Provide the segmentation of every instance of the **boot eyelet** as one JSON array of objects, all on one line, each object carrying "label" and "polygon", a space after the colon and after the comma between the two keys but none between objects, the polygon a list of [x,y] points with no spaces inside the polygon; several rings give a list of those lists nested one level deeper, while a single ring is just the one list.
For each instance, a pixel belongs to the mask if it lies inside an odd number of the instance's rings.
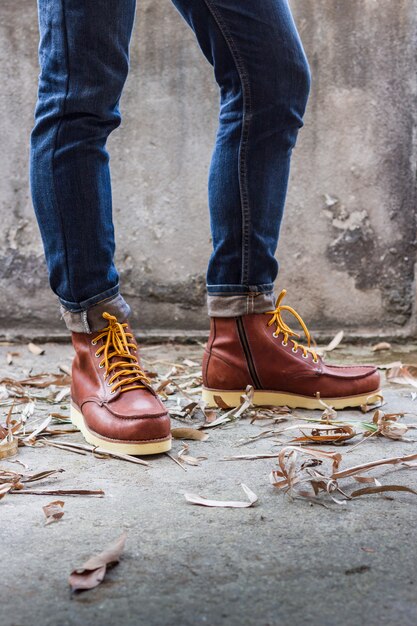
[{"label": "boot eyelet", "polygon": [[109,392],[111,393],[109,394],[114,395],[112,394],[116,393],[116,390],[113,390]]},{"label": "boot eyelet", "polygon": [[100,357],[100,353],[99,355],[97,351],[95,354],[96,357]]},{"label": "boot eyelet", "polygon": [[104,364],[99,364],[99,368],[102,369],[104,366]]},{"label": "boot eyelet", "polygon": [[282,341],[281,344],[282,342],[282,346],[286,347],[288,344],[288,342],[286,342]]},{"label": "boot eyelet", "polygon": [[301,358],[308,359],[308,354],[304,354],[303,352],[302,356],[303,357]]},{"label": "boot eyelet", "polygon": [[295,353],[297,353],[297,349],[292,348],[292,352]]},{"label": "boot eyelet", "polygon": [[95,340],[91,340],[91,344],[94,345],[96,345],[97,341]]},{"label": "boot eyelet", "polygon": [[273,332],[273,337],[276,338],[278,337],[279,333]]}]

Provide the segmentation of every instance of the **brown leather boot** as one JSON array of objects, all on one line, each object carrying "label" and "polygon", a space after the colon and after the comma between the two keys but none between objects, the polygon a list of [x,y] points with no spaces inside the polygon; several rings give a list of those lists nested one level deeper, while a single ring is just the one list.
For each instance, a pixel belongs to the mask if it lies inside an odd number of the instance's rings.
[{"label": "brown leather boot", "polygon": [[[262,314],[253,314],[229,318],[211,317],[211,331],[203,359],[203,399],[210,406],[216,406],[215,396],[219,396],[229,407],[238,406],[241,394],[249,384],[255,388],[254,405],[285,406],[312,409],[323,408],[318,398],[337,409],[356,406],[376,401],[380,386],[380,378],[377,369],[372,365],[340,366],[326,364],[310,345],[310,334],[303,320],[295,310],[281,303],[287,290],[283,290],[277,300],[275,310]],[[282,319],[284,309],[294,315],[300,323],[307,337],[307,346],[303,346],[293,338],[299,336]]]},{"label": "brown leather boot", "polygon": [[71,420],[79,428],[87,442],[113,452],[135,455],[157,454],[171,449],[170,418],[163,404],[156,394],[138,361],[137,344],[128,322],[120,323],[115,316],[105,312],[101,315],[108,321],[108,326],[93,334],[72,332],[72,342],[76,353],[72,366],[71,405]]}]

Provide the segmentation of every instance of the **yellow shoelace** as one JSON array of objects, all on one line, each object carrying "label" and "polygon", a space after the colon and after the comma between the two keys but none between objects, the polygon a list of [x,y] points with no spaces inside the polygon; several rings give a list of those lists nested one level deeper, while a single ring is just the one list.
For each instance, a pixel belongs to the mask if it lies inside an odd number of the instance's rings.
[{"label": "yellow shoelace", "polygon": [[[283,346],[287,345],[289,339],[293,344],[292,351],[296,353],[299,347],[303,352],[303,357],[308,359],[308,352],[312,354],[314,363],[318,363],[318,356],[314,349],[310,348],[311,339],[310,334],[306,325],[300,315],[291,307],[287,305],[282,305],[281,303],[286,294],[286,290],[283,289],[277,299],[275,310],[266,312],[265,313],[273,316],[268,323],[268,327],[275,323],[276,325],[276,330],[273,334],[276,338],[281,332],[283,335]],[[282,317],[282,311],[288,311],[298,320],[306,336],[308,347],[302,345],[294,339],[292,337],[300,338],[300,335],[291,329],[285,322]]]},{"label": "yellow shoelace", "polygon": [[[102,338],[106,338],[105,343],[97,349],[96,354],[98,358],[101,354],[104,358],[99,363],[100,368],[105,367],[105,380],[113,370],[115,370],[113,374],[107,382],[108,387],[113,385],[111,392],[113,395],[119,387],[121,393],[130,389],[145,388],[145,383],[150,385],[151,383],[139,364],[136,356],[130,352],[131,348],[136,351],[136,345],[132,342],[128,342],[128,337],[133,337],[132,333],[126,332],[127,323],[122,323],[118,322],[116,317],[106,312],[101,315],[108,320],[109,324],[91,343],[94,345]],[[110,364],[110,359],[116,356],[120,357],[124,360],[117,360]],[[122,376],[125,377],[113,384],[114,380]]]}]

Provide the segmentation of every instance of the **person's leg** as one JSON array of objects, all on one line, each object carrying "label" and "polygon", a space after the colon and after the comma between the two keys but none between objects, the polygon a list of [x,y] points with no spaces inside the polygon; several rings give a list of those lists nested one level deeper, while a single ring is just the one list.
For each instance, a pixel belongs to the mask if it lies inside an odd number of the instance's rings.
[{"label": "person's leg", "polygon": [[33,202],[43,242],[51,288],[59,299],[61,312],[68,328],[73,331],[92,332],[103,326],[102,311],[106,310],[124,319],[130,314],[130,309],[119,292],[119,277],[113,261],[115,249],[109,164],[109,157],[105,147],[108,136],[120,123],[119,101],[128,70],[128,50],[135,12],[135,0],[38,0],[40,39],[39,53],[40,71],[35,123],[31,136],[30,180]]},{"label": "person's leg", "polygon": [[120,124],[119,101],[128,70],[128,50],[135,11],[135,0],[38,0],[40,31],[40,59],[39,96],[35,114],[36,122],[31,137],[31,184],[34,205],[44,245],[51,287],[59,299],[67,326],[70,330],[75,353],[72,365],[71,400],[71,418],[89,443],[114,452],[132,454],[151,454],[168,451],[171,447],[170,418],[138,361],[137,344],[127,319],[130,309],[119,292],[118,275],[113,260],[115,250],[108,154],[105,147],[108,134]]},{"label": "person's leg", "polygon": [[273,288],[278,268],[275,256],[287,188],[291,153],[301,126],[309,89],[310,77],[308,64],[286,0],[173,0],[175,5],[194,31],[204,54],[214,68],[215,77],[220,87],[221,102],[218,131],[209,174],[209,200],[213,246],[207,274],[208,314],[230,316],[269,310],[273,304]]},{"label": "person's leg", "polygon": [[[278,268],[275,255],[287,188],[290,159],[307,101],[310,79],[308,64],[286,0],[172,0],[194,31],[205,56],[213,66],[221,95],[219,128],[210,170],[209,195],[213,248],[207,274],[208,308],[211,319],[211,331],[203,361],[203,399],[212,406],[220,399],[222,405],[236,406],[248,384],[254,388],[254,404],[301,406],[308,408],[320,408],[320,397],[338,408],[360,405],[376,397],[380,377],[375,367],[334,367],[326,365],[311,346],[308,330],[294,309],[282,304],[283,290],[274,307],[273,287]],[[282,318],[284,311],[293,313],[306,331],[308,346],[304,347],[296,339],[297,335]]]}]

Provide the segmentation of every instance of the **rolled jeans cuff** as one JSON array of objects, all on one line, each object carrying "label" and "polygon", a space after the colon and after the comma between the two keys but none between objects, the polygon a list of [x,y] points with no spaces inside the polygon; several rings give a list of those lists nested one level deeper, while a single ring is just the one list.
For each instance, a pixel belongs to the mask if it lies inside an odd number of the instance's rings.
[{"label": "rolled jeans cuff", "polygon": [[211,317],[232,317],[253,314],[262,313],[275,309],[275,297],[273,291],[268,292],[254,291],[243,294],[230,294],[226,293],[213,295],[209,293],[207,295],[207,303],[208,315]]},{"label": "rolled jeans cuff", "polygon": [[61,301],[60,305],[61,319],[63,319],[68,329],[73,332],[79,332],[91,334],[98,331],[107,326],[107,320],[101,316],[104,311],[116,317],[118,321],[123,322],[128,318],[131,313],[131,309],[120,293],[117,294],[106,298],[84,309],[77,311],[71,311],[64,306]]}]

